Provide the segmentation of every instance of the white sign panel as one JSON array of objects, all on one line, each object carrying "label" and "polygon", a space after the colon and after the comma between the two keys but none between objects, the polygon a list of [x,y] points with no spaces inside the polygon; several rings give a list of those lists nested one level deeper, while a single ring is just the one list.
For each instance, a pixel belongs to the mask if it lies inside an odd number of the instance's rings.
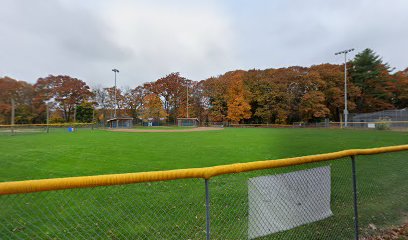
[{"label": "white sign panel", "polygon": [[249,205],[248,238],[251,239],[290,229],[302,225],[324,219],[332,215],[330,206],[331,190],[331,181],[330,166],[311,169],[276,175],[257,177],[248,180],[248,197]]},{"label": "white sign panel", "polygon": [[368,128],[375,128],[375,123],[368,123]]}]

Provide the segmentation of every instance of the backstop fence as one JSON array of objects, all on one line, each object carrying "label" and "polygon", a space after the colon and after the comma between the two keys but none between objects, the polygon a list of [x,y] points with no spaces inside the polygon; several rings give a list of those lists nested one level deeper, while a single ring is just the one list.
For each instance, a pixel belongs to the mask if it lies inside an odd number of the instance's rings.
[{"label": "backstop fence", "polygon": [[0,239],[360,239],[369,239],[391,226],[401,224],[408,219],[408,145],[381,148],[350,150],[318,155],[226,165],[212,167],[151,172],[8,182],[0,182]]}]

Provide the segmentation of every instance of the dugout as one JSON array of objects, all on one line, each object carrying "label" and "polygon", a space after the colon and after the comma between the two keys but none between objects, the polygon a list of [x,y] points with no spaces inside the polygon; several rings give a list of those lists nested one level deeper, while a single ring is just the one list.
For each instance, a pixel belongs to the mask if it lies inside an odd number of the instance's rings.
[{"label": "dugout", "polygon": [[199,121],[198,118],[177,118],[177,125],[181,127],[181,126],[196,127],[199,125]]},{"label": "dugout", "polygon": [[133,118],[129,117],[117,117],[115,118],[114,118],[107,120],[108,126],[110,128],[132,128],[133,126]]}]

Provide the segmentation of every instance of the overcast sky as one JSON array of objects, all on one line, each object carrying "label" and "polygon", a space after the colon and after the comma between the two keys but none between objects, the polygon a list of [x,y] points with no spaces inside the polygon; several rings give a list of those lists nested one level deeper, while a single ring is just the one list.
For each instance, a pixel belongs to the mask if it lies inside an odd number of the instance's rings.
[{"label": "overcast sky", "polygon": [[408,0],[340,0],[279,0],[269,1],[229,0],[201,1],[197,0],[175,1],[78,0],[0,0],[0,76],[8,76],[33,83],[39,78],[52,74],[65,74],[82,79],[92,86],[113,86],[113,68],[119,69],[118,86],[134,87],[148,81],[153,81],[175,71],[192,80],[200,80],[236,69],[259,69],[283,67],[296,65],[307,66],[323,63],[342,63],[342,57],[333,55],[336,51],[351,48],[361,51],[366,48],[371,48],[393,67],[401,70],[408,67]]}]

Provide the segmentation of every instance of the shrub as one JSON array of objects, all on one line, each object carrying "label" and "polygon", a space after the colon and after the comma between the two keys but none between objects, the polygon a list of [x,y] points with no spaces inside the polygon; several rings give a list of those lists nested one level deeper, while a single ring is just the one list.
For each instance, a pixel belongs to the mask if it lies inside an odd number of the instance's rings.
[{"label": "shrub", "polygon": [[381,118],[376,122],[375,126],[377,130],[389,130],[390,128],[391,122],[390,124],[390,119],[386,118]]}]

